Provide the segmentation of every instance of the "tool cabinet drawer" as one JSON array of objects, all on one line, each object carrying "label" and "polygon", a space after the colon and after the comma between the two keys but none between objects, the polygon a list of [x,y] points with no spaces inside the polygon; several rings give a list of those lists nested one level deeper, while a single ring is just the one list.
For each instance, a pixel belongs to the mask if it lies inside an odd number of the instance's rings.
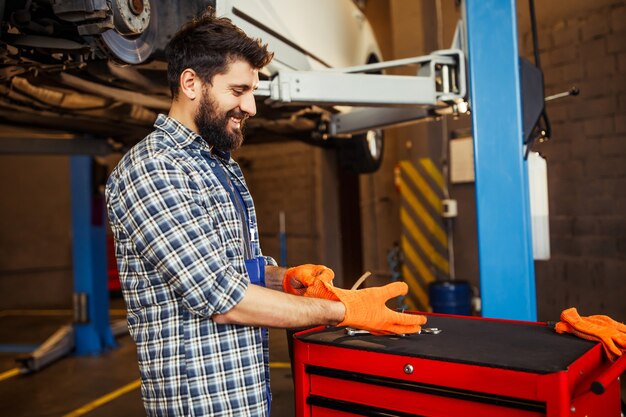
[{"label": "tool cabinet drawer", "polygon": [[[546,324],[449,316],[428,316],[428,324],[443,331],[439,334],[417,334],[404,337],[357,334],[342,328],[316,328],[296,334],[294,342],[294,361],[296,417],[348,416],[405,417],[415,416],[428,417],[460,416],[467,417],[528,417],[535,416],[558,417],[620,417],[620,391],[618,379],[610,370],[617,367],[605,358],[599,344],[567,335],[558,335]],[[606,390],[600,395],[591,392],[589,387],[603,374]]]},{"label": "tool cabinet drawer", "polygon": [[331,412],[340,412],[346,415],[399,416],[462,416],[500,417],[504,415],[512,417],[537,417],[545,415],[546,408],[544,403],[517,398],[494,395],[468,390],[458,389],[359,373],[314,366],[306,366],[306,372],[310,381],[310,388],[306,403],[312,407],[312,416],[339,415]]}]

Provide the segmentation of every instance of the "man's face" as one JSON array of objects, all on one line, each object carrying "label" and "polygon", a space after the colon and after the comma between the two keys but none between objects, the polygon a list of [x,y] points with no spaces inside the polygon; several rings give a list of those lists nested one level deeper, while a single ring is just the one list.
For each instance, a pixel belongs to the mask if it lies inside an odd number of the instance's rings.
[{"label": "man's face", "polygon": [[194,120],[200,134],[209,144],[223,151],[232,151],[238,149],[243,144],[243,135],[242,131],[245,120],[256,113],[256,107],[253,94],[254,89],[258,86],[258,71],[254,69],[245,61],[234,61],[229,66],[226,73],[214,75],[212,86],[204,83],[200,102]]}]

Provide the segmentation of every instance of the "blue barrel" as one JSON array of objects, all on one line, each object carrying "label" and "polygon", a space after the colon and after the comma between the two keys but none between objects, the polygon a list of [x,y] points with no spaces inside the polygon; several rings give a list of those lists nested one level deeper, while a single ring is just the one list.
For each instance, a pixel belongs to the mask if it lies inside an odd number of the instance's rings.
[{"label": "blue barrel", "polygon": [[461,315],[471,315],[472,311],[471,306],[471,288],[468,282],[464,281],[435,281],[429,285],[429,296],[432,309],[434,313]]}]

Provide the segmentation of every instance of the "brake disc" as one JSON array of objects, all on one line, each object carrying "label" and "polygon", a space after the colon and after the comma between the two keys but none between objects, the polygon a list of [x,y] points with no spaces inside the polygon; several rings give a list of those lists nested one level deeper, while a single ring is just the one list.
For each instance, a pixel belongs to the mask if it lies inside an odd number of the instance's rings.
[{"label": "brake disc", "polygon": [[158,12],[155,0],[118,0],[113,3],[113,7],[115,29],[110,29],[102,33],[101,38],[107,48],[116,59],[129,64],[138,64],[146,61],[155,50],[158,32]]}]

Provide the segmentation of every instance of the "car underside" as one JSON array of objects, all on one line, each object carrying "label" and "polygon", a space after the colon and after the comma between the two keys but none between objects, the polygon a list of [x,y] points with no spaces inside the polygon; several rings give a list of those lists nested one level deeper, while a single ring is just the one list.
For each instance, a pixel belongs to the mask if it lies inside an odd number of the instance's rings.
[{"label": "car underside", "polygon": [[[289,3],[278,1],[247,2],[206,0],[175,2],[163,0],[134,0],[109,2],[102,0],[9,0],[0,2],[1,31],[0,36],[0,123],[6,127],[4,136],[29,136],[62,133],[69,136],[105,139],[120,149],[128,148],[150,131],[158,113],[168,111],[170,95],[166,80],[165,44],[180,26],[210,6],[222,12],[226,11],[245,24],[250,25],[262,39],[270,39],[270,48],[276,44],[276,63],[260,72],[261,79],[268,79],[279,67],[308,70],[312,65],[331,67],[328,61],[297,43],[281,25],[267,18],[268,23],[262,22],[263,13],[252,14],[255,10],[265,12],[267,16],[276,15],[276,10],[288,12]],[[315,145],[346,148],[346,141],[321,135],[325,118],[337,110],[331,106],[322,107],[298,105],[275,107],[257,99],[258,115],[249,121],[246,127],[247,143],[260,143],[289,139],[299,139]],[[348,2],[351,9],[357,9],[353,2]],[[332,8],[339,4],[326,2]]]}]

